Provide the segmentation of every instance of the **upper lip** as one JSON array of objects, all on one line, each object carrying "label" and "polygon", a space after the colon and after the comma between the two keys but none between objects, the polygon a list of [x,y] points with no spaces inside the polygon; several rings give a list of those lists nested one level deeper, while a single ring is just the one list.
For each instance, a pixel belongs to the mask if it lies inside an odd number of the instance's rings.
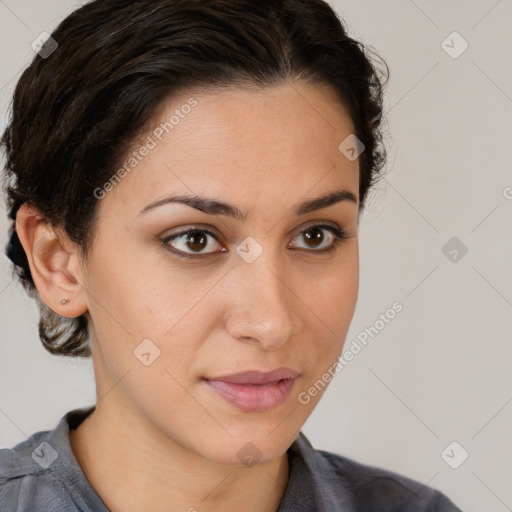
[{"label": "upper lip", "polygon": [[299,372],[296,371],[289,368],[282,367],[265,373],[257,370],[250,370],[226,376],[212,377],[206,377],[206,380],[222,381],[227,383],[246,384],[266,384],[284,379],[294,379],[299,376]]}]

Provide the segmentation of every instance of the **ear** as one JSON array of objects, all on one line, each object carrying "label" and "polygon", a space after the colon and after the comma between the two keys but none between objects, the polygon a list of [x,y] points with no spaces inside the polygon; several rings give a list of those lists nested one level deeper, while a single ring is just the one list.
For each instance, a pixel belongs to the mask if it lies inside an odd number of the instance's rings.
[{"label": "ear", "polygon": [[[42,299],[48,307],[61,316],[66,317],[76,317],[88,311],[85,299],[85,291],[81,284],[82,269],[77,246],[60,232],[58,237],[52,226],[45,221],[39,210],[28,204],[24,203],[17,212],[16,221],[16,231],[27,256],[33,281]],[[60,302],[64,299],[64,303]]]}]

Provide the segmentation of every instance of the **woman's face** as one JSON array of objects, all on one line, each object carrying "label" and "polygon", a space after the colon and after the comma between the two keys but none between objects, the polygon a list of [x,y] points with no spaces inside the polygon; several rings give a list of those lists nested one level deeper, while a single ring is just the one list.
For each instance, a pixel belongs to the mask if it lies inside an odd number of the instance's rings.
[{"label": "woman's face", "polygon": [[[320,399],[326,385],[316,394],[307,392],[339,358],[356,303],[358,288],[358,161],[343,155],[338,146],[355,131],[350,118],[328,89],[310,85],[289,84],[258,91],[203,91],[170,101],[150,132],[144,135],[126,158],[125,176],[99,200],[97,225],[91,251],[80,276],[87,303],[98,391],[98,409],[122,412],[166,442],[177,445],[213,461],[237,465],[249,459],[270,462],[285,452]],[[265,372],[285,367],[299,372],[297,378],[269,386],[221,384],[213,379],[251,370]],[[198,208],[179,202],[165,202],[170,196],[199,197],[210,208],[221,202],[231,206],[208,211],[196,201]],[[310,201],[345,190],[328,207]],[[336,230],[344,231],[347,238],[336,244]],[[173,236],[193,228],[200,230],[194,234]]]}]

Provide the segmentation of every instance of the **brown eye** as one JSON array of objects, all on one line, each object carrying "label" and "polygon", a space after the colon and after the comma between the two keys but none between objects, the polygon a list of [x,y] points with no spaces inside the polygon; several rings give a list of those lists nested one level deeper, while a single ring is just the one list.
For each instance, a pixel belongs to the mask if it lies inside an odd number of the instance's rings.
[{"label": "brown eye", "polygon": [[298,245],[294,243],[294,248],[307,249],[313,252],[327,252],[334,249],[336,245],[346,239],[347,237],[346,233],[342,230],[330,225],[316,225],[307,228],[299,233],[299,235],[295,238],[303,240],[305,245]]},{"label": "brown eye", "polygon": [[[222,245],[215,234],[207,230],[203,229],[194,228],[179,232],[160,240],[161,244],[167,246],[168,250],[180,257],[187,258],[201,258],[228,251]],[[293,248],[306,249],[312,252],[325,253],[334,250],[339,243],[348,238],[343,230],[330,225],[316,225],[307,228],[299,233],[295,238],[303,241],[299,244],[293,243]]]},{"label": "brown eye", "polygon": [[[208,255],[217,252],[223,252],[222,246],[218,241],[215,235],[207,230],[194,229],[190,229],[172,235],[160,241],[162,242],[160,243],[168,245],[170,250],[175,253],[186,257],[190,257]],[[221,250],[215,250],[215,245],[221,247]],[[212,245],[214,250],[204,250],[207,249],[212,249]]]},{"label": "brown eye", "polygon": [[321,229],[315,226],[315,227],[310,228],[303,232],[303,237],[309,247],[315,248],[320,245],[324,239],[324,235]]},{"label": "brown eye", "polygon": [[204,233],[200,232],[193,232],[188,235],[186,242],[185,242],[188,247],[194,251],[200,251],[204,249],[207,245],[208,240]]}]

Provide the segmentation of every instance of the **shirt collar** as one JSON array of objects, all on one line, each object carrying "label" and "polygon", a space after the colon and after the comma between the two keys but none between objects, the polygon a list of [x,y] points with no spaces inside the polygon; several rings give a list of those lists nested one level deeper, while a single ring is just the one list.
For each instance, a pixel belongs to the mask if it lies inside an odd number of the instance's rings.
[{"label": "shirt collar", "polygon": [[[289,481],[277,512],[297,512],[301,510],[314,510],[318,512],[354,512],[345,482],[331,465],[328,459],[321,451],[315,450],[304,434],[300,431],[297,437],[287,451],[289,464]],[[31,445],[28,449],[31,453],[42,442],[46,441],[52,448],[42,445],[42,450],[47,450],[46,456],[54,449],[58,457],[49,466],[47,471],[58,472],[60,478],[64,479],[83,502],[83,506],[96,512],[109,512],[105,505],[85,476],[71,448],[69,437],[70,430],[74,429],[94,411],[95,406],[91,406],[72,410],[65,414],[53,430],[34,434]],[[35,469],[27,471],[27,466],[17,468],[20,473],[36,473],[40,468],[27,459],[27,463]],[[39,453],[43,453],[39,447]]]},{"label": "shirt collar", "polygon": [[296,512],[300,510],[314,510],[318,512],[354,512],[349,490],[345,481],[331,465],[328,459],[321,451],[315,450],[304,434],[301,431],[288,450],[290,470],[290,478],[287,488],[277,512]]}]

